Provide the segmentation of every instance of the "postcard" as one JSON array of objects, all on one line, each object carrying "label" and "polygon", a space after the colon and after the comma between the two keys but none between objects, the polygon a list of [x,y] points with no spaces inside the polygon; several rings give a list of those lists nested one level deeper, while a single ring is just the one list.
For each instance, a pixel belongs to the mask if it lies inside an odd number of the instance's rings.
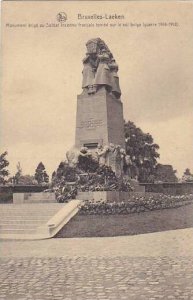
[{"label": "postcard", "polygon": [[192,299],[193,295],[191,272],[193,241],[192,235],[193,217],[193,109],[193,25],[192,21],[193,1],[15,1],[1,1],[1,59],[0,150],[0,233],[1,244],[0,299],[6,300],[113,299]]}]

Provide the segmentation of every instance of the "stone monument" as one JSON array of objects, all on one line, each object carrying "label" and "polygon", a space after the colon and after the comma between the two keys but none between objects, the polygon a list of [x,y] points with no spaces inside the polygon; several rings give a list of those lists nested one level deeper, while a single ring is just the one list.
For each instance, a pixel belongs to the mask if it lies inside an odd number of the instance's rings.
[{"label": "stone monument", "polygon": [[[125,149],[124,125],[123,112],[123,105],[121,99],[121,90],[119,85],[118,68],[116,61],[108,47],[103,40],[98,38],[89,40],[86,44],[87,51],[84,60],[83,58],[82,85],[82,93],[77,96],[76,128],[75,139],[75,146],[67,152],[67,159],[70,166],[76,166],[81,157],[90,156],[98,161],[99,165],[105,165],[110,166],[115,173],[117,177],[121,179],[125,176],[125,179],[129,180],[129,175],[130,165]],[[116,195],[115,199],[122,199],[122,197]],[[112,198],[115,192],[112,191],[111,194],[110,198]],[[100,193],[96,191],[97,196]],[[129,197],[126,192],[126,197]]]}]

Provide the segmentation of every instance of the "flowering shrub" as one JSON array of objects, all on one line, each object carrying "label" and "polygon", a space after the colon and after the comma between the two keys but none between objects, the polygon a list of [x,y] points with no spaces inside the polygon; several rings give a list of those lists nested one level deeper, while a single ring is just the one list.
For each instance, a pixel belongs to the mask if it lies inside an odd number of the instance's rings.
[{"label": "flowering shrub", "polygon": [[79,178],[78,185],[78,190],[82,192],[89,191],[131,191],[132,189],[129,182],[125,180],[123,179],[125,178],[117,178],[115,174],[110,167],[106,166],[100,166],[96,171],[95,173],[85,174],[82,177],[80,173],[79,175],[80,179]]},{"label": "flowering shrub", "polygon": [[118,178],[110,167],[105,165],[101,166],[98,166],[94,173],[85,172],[84,170],[80,169],[80,166],[76,167],[71,167],[66,163],[61,163],[52,181],[52,189],[55,193],[58,202],[66,202],[70,199],[74,199],[76,196],[78,191],[84,192],[89,191],[131,191],[132,189],[129,182],[123,178]]},{"label": "flowering shrub", "polygon": [[133,196],[128,202],[111,202],[113,203],[105,202],[98,202],[86,201],[82,204],[80,209],[79,214],[88,215],[104,215],[125,214],[136,213],[153,210],[171,208],[177,207],[189,204],[193,202],[193,195],[174,196],[161,194],[159,194],[154,196],[150,196],[146,195],[142,197],[137,197]]}]

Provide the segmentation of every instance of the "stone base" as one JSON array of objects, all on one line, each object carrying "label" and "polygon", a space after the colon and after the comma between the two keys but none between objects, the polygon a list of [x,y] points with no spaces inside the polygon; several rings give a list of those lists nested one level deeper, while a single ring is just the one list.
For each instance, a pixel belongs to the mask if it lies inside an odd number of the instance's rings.
[{"label": "stone base", "polygon": [[138,181],[133,179],[130,179],[129,181],[132,188],[133,188],[134,192],[140,192],[145,193],[145,187],[146,186],[140,185]]},{"label": "stone base", "polygon": [[39,193],[13,193],[13,204],[31,203],[57,203],[55,193],[49,193],[41,192]]},{"label": "stone base", "polygon": [[143,191],[141,192],[127,192],[109,191],[97,191],[95,192],[78,192],[77,199],[80,200],[86,200],[96,202],[125,202],[132,201],[132,198],[135,197],[139,197],[144,196],[145,193]]}]

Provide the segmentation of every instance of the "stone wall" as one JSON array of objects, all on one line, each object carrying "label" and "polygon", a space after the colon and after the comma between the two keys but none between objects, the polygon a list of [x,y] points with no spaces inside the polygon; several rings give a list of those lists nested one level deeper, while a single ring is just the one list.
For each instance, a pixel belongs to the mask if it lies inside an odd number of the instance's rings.
[{"label": "stone wall", "polygon": [[48,189],[48,186],[32,185],[24,186],[26,185],[14,185],[16,186],[10,185],[11,186],[6,185],[2,185],[1,187],[0,185],[0,203],[12,203],[13,201],[13,193],[37,193],[42,192],[47,189]]},{"label": "stone wall", "polygon": [[53,203],[57,202],[56,199],[55,193],[51,192],[41,192],[37,193],[13,193],[13,202],[14,204],[31,203]]},{"label": "stone wall", "polygon": [[193,182],[186,182],[182,183],[146,183],[140,184],[144,186],[145,186],[145,192],[161,193],[175,195],[193,194]]},{"label": "stone wall", "polygon": [[16,193],[20,193],[41,192],[49,188],[49,186],[47,185],[43,186],[39,185],[8,185],[3,185],[1,186],[0,187],[0,193],[9,192]]},{"label": "stone wall", "polygon": [[[76,198],[79,200],[87,200],[95,202],[127,202],[131,200],[132,202],[132,198],[135,197],[140,197],[144,196],[144,192],[128,192],[110,191],[98,191],[94,192],[79,192]],[[152,195],[154,193],[148,193]]]}]

